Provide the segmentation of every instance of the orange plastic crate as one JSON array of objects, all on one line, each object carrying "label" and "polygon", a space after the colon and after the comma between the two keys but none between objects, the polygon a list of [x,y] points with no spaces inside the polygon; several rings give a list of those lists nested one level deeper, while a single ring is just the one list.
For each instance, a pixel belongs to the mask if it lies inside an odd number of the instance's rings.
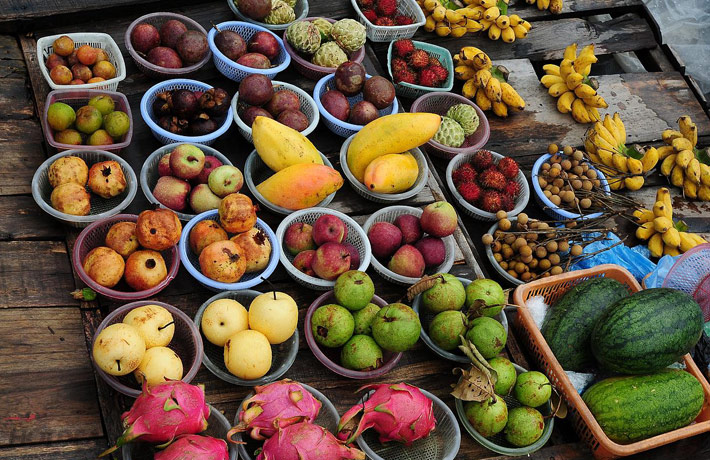
[{"label": "orange plastic crate", "polygon": [[569,289],[584,280],[602,276],[615,279],[628,287],[631,293],[640,291],[641,287],[627,270],[617,265],[607,264],[584,270],[574,271],[537,280],[517,287],[513,295],[513,301],[518,307],[518,319],[514,323],[518,340],[526,344],[534,359],[563,397],[568,407],[568,416],[573,422],[575,430],[581,439],[587,443],[596,459],[613,459],[639,453],[706,432],[710,431],[710,386],[688,353],[683,358],[687,371],[700,381],[705,393],[705,400],[701,412],[693,423],[685,427],[630,444],[618,444],[608,438],[574,387],[549,347],[525,305],[527,299],[540,295],[544,297],[546,304],[551,305]]}]

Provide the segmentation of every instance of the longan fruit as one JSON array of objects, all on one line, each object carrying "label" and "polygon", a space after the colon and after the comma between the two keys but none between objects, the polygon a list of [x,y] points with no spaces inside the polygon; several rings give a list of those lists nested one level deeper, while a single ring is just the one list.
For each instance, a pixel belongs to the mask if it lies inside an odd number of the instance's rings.
[{"label": "longan fruit", "polygon": [[547,229],[549,228],[549,224],[546,222],[541,221],[539,222],[538,223],[538,229],[542,230]]},{"label": "longan fruit", "polygon": [[527,241],[522,237],[518,237],[514,242],[511,247],[515,250],[518,250],[524,246],[528,245],[527,244]]},{"label": "longan fruit", "polygon": [[572,170],[573,170],[577,167],[578,167],[580,162],[577,160],[572,159],[571,162]]},{"label": "longan fruit", "polygon": [[552,265],[557,265],[559,264],[561,259],[560,258],[559,254],[553,253],[548,256],[548,258],[547,258]]},{"label": "longan fruit", "polygon": [[492,244],[494,240],[493,235],[487,233],[482,236],[482,243],[485,245],[490,245]]},{"label": "longan fruit", "polygon": [[592,190],[594,186],[591,180],[586,180],[582,181],[582,189],[586,191],[590,191]]},{"label": "longan fruit", "polygon": [[588,178],[593,180],[597,178],[598,175],[596,170],[589,168],[586,172],[586,174]]},{"label": "longan fruit", "polygon": [[528,241],[537,241],[538,239],[538,234],[534,233],[528,233],[527,235],[526,233],[525,239]]},{"label": "longan fruit", "polygon": [[525,257],[532,256],[532,248],[526,244],[525,246],[520,247],[519,251],[518,251],[521,256]]},{"label": "longan fruit", "polygon": [[542,188],[546,187],[548,183],[547,183],[546,179],[540,176],[538,176],[538,183],[541,188]]},{"label": "longan fruit", "polygon": [[582,166],[578,165],[576,166],[574,166],[572,170],[575,174],[579,176],[583,174],[585,172]]},{"label": "longan fruit", "polygon": [[575,198],[574,192],[570,191],[565,191],[561,196],[562,200],[566,203],[570,203],[574,202],[574,198]]},{"label": "longan fruit", "polygon": [[500,261],[499,264],[499,266],[505,270],[509,269],[508,268],[508,262],[504,261]]},{"label": "longan fruit", "polygon": [[496,214],[497,221],[498,220],[504,219],[508,216],[507,215],[506,211],[502,210],[499,210]]},{"label": "longan fruit", "polygon": [[559,151],[559,149],[557,145],[553,143],[551,145],[550,143],[547,150],[550,155],[554,155],[558,153]]},{"label": "longan fruit", "polygon": [[553,169],[554,167],[555,164],[559,164],[562,160],[562,159],[561,155],[557,154],[555,154],[551,156],[550,161],[552,164]]},{"label": "longan fruit", "polygon": [[594,178],[593,183],[595,187],[600,188],[601,186],[601,181],[599,179],[595,179]]},{"label": "longan fruit", "polygon": [[583,249],[581,245],[576,244],[572,246],[570,250],[570,254],[573,256],[579,256],[583,253]]},{"label": "longan fruit", "polygon": [[565,183],[564,179],[560,178],[556,178],[558,179],[553,180],[552,185],[555,187],[561,188],[563,187]]},{"label": "longan fruit", "polygon": [[501,251],[503,258],[507,260],[513,257],[514,253],[512,248],[508,247],[504,247]]},{"label": "longan fruit", "polygon": [[[556,161],[558,162],[553,163],[551,167],[551,171],[553,169],[558,169],[556,170],[560,171],[563,169],[561,163],[560,165],[560,161]],[[558,160],[560,160],[559,157]]]},{"label": "longan fruit", "polygon": [[532,278],[532,273],[528,272],[523,272],[525,273],[521,274],[520,279],[525,282],[527,282],[531,280]]},{"label": "longan fruit", "polygon": [[544,190],[543,192],[544,196],[548,198],[549,199],[552,195],[551,191],[549,190]]},{"label": "longan fruit", "polygon": [[495,258],[493,259],[497,261],[495,262],[501,262],[503,259],[502,255],[499,253],[494,253],[493,257]]},{"label": "longan fruit", "polygon": [[542,246],[538,246],[535,251],[535,256],[541,259],[542,259],[546,257],[548,252],[546,248]]},{"label": "longan fruit", "polygon": [[521,274],[525,272],[526,265],[525,264],[521,262],[517,262],[515,265],[514,270],[519,274]]},{"label": "longan fruit", "polygon": [[541,259],[538,264],[539,269],[543,271],[548,270],[551,266],[551,264],[549,260],[547,259]]},{"label": "longan fruit", "polygon": [[518,279],[518,273],[514,270],[508,270],[507,273],[514,278]]},{"label": "longan fruit", "polygon": [[582,161],[584,157],[583,153],[579,150],[575,150],[572,154],[572,156],[575,160],[580,161]]},{"label": "longan fruit", "polygon": [[554,268],[553,266],[549,273],[552,275],[558,275],[563,273],[563,271],[562,267],[558,266],[555,266]]},{"label": "longan fruit", "polygon": [[546,162],[541,166],[541,168],[543,171],[547,171],[549,170],[551,166],[550,163]]},{"label": "longan fruit", "polygon": [[558,177],[560,174],[560,169],[555,168],[551,168],[549,172],[549,177],[554,178]]},{"label": "longan fruit", "polygon": [[499,239],[504,237],[505,236],[503,232],[502,231],[497,229],[494,233],[493,235],[495,239]]},{"label": "longan fruit", "polygon": [[578,190],[582,188],[583,184],[583,182],[582,181],[578,179],[575,179],[571,181],[571,185],[573,189]]},{"label": "longan fruit", "polygon": [[591,169],[587,163],[583,163],[581,166],[585,174],[586,173]]},{"label": "longan fruit", "polygon": [[577,222],[575,221],[570,221],[572,222],[567,222],[565,225],[566,228],[576,228],[577,224]]},{"label": "longan fruit", "polygon": [[566,241],[562,241],[558,243],[558,250],[562,252],[565,252],[569,250],[569,243]]},{"label": "longan fruit", "polygon": [[557,186],[553,185],[549,190],[552,195],[557,195],[560,193],[560,189],[559,186]]},{"label": "longan fruit", "polygon": [[501,241],[494,241],[491,246],[492,251],[495,252],[500,252],[502,246],[500,242]]},{"label": "longan fruit", "polygon": [[570,170],[572,167],[571,161],[567,159],[566,159],[562,161],[561,162],[560,164],[563,170]]},{"label": "longan fruit", "polygon": [[521,260],[523,263],[528,264],[531,262],[532,262],[533,258],[531,254],[530,256],[522,257]]},{"label": "longan fruit", "polygon": [[549,277],[551,276],[550,272],[546,272],[541,276],[544,278]]},{"label": "longan fruit", "polygon": [[506,218],[502,218],[504,219],[499,220],[498,225],[501,230],[506,231],[507,231],[511,228],[512,224],[510,220]]},{"label": "longan fruit", "polygon": [[532,270],[536,269],[538,267],[539,261],[537,258],[533,258],[528,264],[529,268]]},{"label": "longan fruit", "polygon": [[563,153],[568,156],[572,155],[572,154],[574,150],[573,146],[567,145],[563,147]]},{"label": "longan fruit", "polygon": [[525,225],[527,224],[529,220],[529,216],[525,213],[520,213],[517,217],[517,223],[520,225]]},{"label": "longan fruit", "polygon": [[562,200],[561,199],[559,195],[553,195],[550,197],[550,201],[556,206],[558,206],[560,205]]},{"label": "longan fruit", "polygon": [[592,203],[590,198],[584,198],[580,200],[579,204],[582,209],[586,209],[590,208]]},{"label": "longan fruit", "polygon": [[516,236],[512,234],[506,234],[503,241],[508,245],[512,245],[516,238]]}]

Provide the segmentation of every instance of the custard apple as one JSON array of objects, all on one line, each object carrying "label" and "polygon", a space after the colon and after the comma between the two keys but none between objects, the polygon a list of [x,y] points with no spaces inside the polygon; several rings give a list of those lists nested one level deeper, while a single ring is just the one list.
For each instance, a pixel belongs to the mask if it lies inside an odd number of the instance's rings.
[{"label": "custard apple", "polygon": [[479,125],[479,118],[477,113],[473,106],[466,104],[456,104],[448,109],[446,116],[451,118],[460,124],[464,132],[464,136],[468,136],[474,133],[477,129]]},{"label": "custard apple", "polygon": [[465,139],[464,130],[461,125],[452,118],[445,116],[442,119],[439,129],[432,139],[444,145],[456,148],[461,146]]},{"label": "custard apple", "polygon": [[321,35],[317,27],[314,23],[307,21],[299,21],[292,24],[287,28],[286,35],[287,40],[290,45],[299,52],[307,54],[313,54],[318,50],[321,44]]},{"label": "custard apple", "polygon": [[295,13],[292,7],[282,0],[272,0],[272,10],[263,20],[264,23],[277,25],[278,24],[287,24],[296,20]]},{"label": "custard apple", "polygon": [[323,18],[318,18],[311,22],[316,25],[320,31],[321,37],[321,41],[324,42],[332,40],[331,32],[334,25]]},{"label": "custard apple", "polygon": [[366,27],[354,19],[342,19],[333,24],[331,34],[336,43],[344,50],[347,52],[354,52],[360,49],[365,44],[366,38]]},{"label": "custard apple", "polygon": [[349,60],[344,51],[334,42],[328,42],[324,44],[317,50],[312,59],[312,63],[320,66],[327,67],[336,68],[341,64]]},{"label": "custard apple", "polygon": [[284,0],[291,8],[295,8],[297,1],[298,0]]}]

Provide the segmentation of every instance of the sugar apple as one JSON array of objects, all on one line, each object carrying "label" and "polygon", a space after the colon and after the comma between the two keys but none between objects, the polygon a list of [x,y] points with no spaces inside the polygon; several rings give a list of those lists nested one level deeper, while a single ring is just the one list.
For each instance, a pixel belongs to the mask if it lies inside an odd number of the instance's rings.
[{"label": "sugar apple", "polygon": [[331,32],[334,25],[323,18],[318,18],[311,22],[316,25],[320,31],[321,37],[321,41],[324,42],[332,40]]},{"label": "sugar apple", "polygon": [[314,54],[319,48],[321,44],[321,35],[317,27],[314,23],[307,21],[299,21],[292,24],[287,28],[286,35],[287,40],[290,45],[299,52],[306,54]]},{"label": "sugar apple", "polygon": [[479,118],[477,113],[473,106],[466,104],[456,104],[448,109],[446,116],[451,118],[460,124],[464,132],[464,136],[468,136],[474,133],[477,129],[479,125]]},{"label": "sugar apple", "polygon": [[348,61],[348,57],[344,51],[334,42],[328,42],[324,44],[317,50],[312,59],[312,63],[320,66],[327,67],[336,68],[341,64]]},{"label": "sugar apple", "polygon": [[461,146],[465,139],[464,130],[461,125],[452,118],[445,116],[442,119],[439,129],[432,139],[444,145],[456,148]]},{"label": "sugar apple", "polygon": [[286,24],[295,21],[295,13],[292,7],[282,0],[272,0],[272,11],[263,19],[263,23],[276,25],[279,24]]},{"label": "sugar apple", "polygon": [[297,1],[298,0],[284,0],[291,8],[295,8]]},{"label": "sugar apple", "polygon": [[333,24],[331,34],[334,40],[341,48],[347,52],[354,52],[360,49],[365,44],[366,38],[366,27],[354,19],[342,19]]}]

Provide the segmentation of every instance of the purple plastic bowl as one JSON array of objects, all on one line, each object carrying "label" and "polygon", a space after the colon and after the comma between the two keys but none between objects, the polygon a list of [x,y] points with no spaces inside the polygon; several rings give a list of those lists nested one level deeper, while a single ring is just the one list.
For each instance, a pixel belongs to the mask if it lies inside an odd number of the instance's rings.
[{"label": "purple plastic bowl", "polygon": [[[287,53],[291,56],[293,66],[297,72],[312,80],[318,80],[327,75],[335,73],[336,68],[325,67],[313,64],[308,60],[304,58],[294,49],[290,45],[286,37],[286,29],[283,34],[283,43]],[[356,52],[349,54],[349,60],[355,62],[360,63],[364,60],[365,52],[365,45]],[[312,21],[321,17],[309,17],[302,19],[305,21]],[[332,24],[338,22],[332,18],[323,18]]]},{"label": "purple plastic bowl", "polygon": [[[397,353],[389,352],[383,349],[383,365],[372,371],[357,371],[345,368],[336,363],[339,361],[340,348],[323,348],[316,342],[311,330],[311,319],[316,309],[323,305],[335,302],[334,290],[331,290],[323,294],[313,301],[307,310],[304,322],[304,331],[307,344],[317,359],[330,370],[342,376],[353,379],[370,379],[382,376],[394,368],[398,363],[402,356],[401,352]],[[388,305],[388,303],[375,294],[371,302],[381,307]]]},{"label": "purple plastic bowl", "polygon": [[479,118],[479,128],[472,134],[467,136],[461,147],[456,148],[447,146],[433,140],[428,141],[425,145],[427,152],[443,158],[450,159],[459,154],[471,153],[479,150],[484,147],[490,136],[490,127],[487,118],[482,110],[478,106],[468,99],[460,95],[448,92],[433,92],[421,96],[414,101],[411,107],[411,112],[423,112],[439,114],[443,116],[451,106],[462,103],[473,106],[477,113]]},{"label": "purple plastic bowl", "polygon": [[[48,143],[59,151],[74,149],[79,150],[92,150],[101,149],[114,153],[118,153],[130,144],[132,137],[134,124],[129,103],[125,95],[121,93],[112,91],[92,89],[64,89],[60,90],[54,90],[49,93],[46,100],[43,116],[44,121],[43,126],[44,136]],[[128,115],[130,122],[129,130],[119,141],[112,144],[99,146],[91,145],[74,145],[57,142],[54,138],[54,132],[47,122],[47,116],[49,107],[56,102],[66,103],[76,110],[83,106],[87,105],[88,100],[97,95],[108,95],[114,100],[115,106],[115,110],[124,112]]]},{"label": "purple plastic bowl", "polygon": [[[186,383],[190,383],[199,370],[203,357],[203,343],[197,327],[190,317],[179,309],[166,303],[151,300],[133,302],[120,307],[113,311],[104,319],[96,330],[92,342],[92,347],[100,332],[108,326],[121,322],[128,313],[135,308],[147,305],[157,305],[165,308],[172,314],[175,324],[175,330],[174,335],[168,347],[176,352],[182,361],[184,373],[182,381]],[[141,386],[131,373],[124,376],[112,376],[100,369],[93,359],[92,352],[92,362],[97,372],[105,382],[120,393],[133,397],[138,397],[141,392]]]},{"label": "purple plastic bowl", "polygon": [[100,285],[90,278],[83,268],[83,260],[90,251],[99,246],[105,246],[105,238],[109,230],[115,223],[127,221],[136,222],[139,216],[132,214],[119,214],[108,218],[94,222],[85,228],[79,235],[75,243],[72,258],[73,266],[75,271],[86,285],[98,293],[106,297],[117,300],[126,301],[144,299],[155,295],[164,289],[176,277],[180,264],[180,259],[177,245],[161,252],[167,268],[167,276],[162,282],[150,289],[141,291],[134,291],[122,280],[114,287],[119,289],[108,288]]}]

